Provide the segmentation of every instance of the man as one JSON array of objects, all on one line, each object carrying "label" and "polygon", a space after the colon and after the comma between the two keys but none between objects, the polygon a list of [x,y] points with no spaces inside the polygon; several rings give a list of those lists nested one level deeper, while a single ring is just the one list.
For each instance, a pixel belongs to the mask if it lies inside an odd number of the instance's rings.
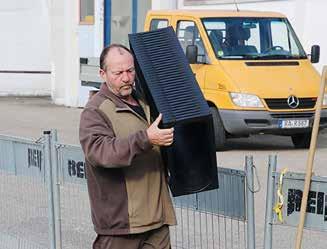
[{"label": "man", "polygon": [[100,59],[100,75],[104,81],[99,92],[90,99],[81,115],[80,128],[80,140],[86,159],[86,171],[92,218],[95,230],[98,235],[93,244],[93,249],[136,249],[140,248],[157,249],[170,249],[169,226],[176,224],[175,215],[168,189],[166,171],[161,159],[159,146],[170,146],[173,142],[173,129],[161,129],[157,127],[161,120],[161,114],[150,126],[150,116],[149,107],[136,94],[133,90],[135,82],[135,72],[133,56],[127,48],[118,44],[113,44],[102,51]]}]

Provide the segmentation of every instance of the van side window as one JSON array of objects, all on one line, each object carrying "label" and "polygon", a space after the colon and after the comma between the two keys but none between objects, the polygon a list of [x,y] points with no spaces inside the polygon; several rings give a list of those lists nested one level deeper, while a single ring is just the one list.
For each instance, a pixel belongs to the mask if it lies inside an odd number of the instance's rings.
[{"label": "van side window", "polygon": [[207,53],[206,53],[202,39],[200,35],[197,27],[193,21],[179,21],[177,27],[177,36],[180,43],[183,49],[184,53],[186,53],[186,49],[188,45],[196,45],[198,48],[198,52],[197,63],[203,64],[202,63],[207,63]]},{"label": "van side window", "polygon": [[156,30],[161,28],[165,28],[168,27],[168,20],[166,19],[152,19],[150,25],[150,31]]}]

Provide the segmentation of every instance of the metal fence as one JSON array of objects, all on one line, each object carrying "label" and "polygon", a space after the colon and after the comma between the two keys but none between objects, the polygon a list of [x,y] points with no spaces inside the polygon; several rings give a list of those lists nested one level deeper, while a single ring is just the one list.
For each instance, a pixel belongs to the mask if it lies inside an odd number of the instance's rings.
[{"label": "metal fence", "polygon": [[[86,182],[84,157],[81,148],[77,146],[62,144],[57,141],[57,131],[44,132],[42,139],[35,141],[0,135],[0,249],[37,249],[41,248],[58,249],[71,249],[90,248],[95,237],[90,216],[90,210]],[[234,249],[246,248],[255,249],[254,208],[253,171],[253,164],[252,157],[247,157],[245,161],[245,171],[222,168],[218,168],[220,189],[185,196],[177,197],[173,199],[178,222],[177,226],[171,228],[171,238],[173,248]]]},{"label": "metal fence", "polygon": [[46,184],[46,177],[44,163],[44,148],[43,144],[29,140],[0,136],[0,203],[0,248],[10,249],[21,248],[34,248],[36,249],[47,248],[50,238],[48,223],[49,205],[47,196],[48,190]]},{"label": "metal fence", "polygon": [[[305,175],[292,172],[287,172],[281,176],[282,172],[277,172],[277,156],[270,156],[269,160],[267,184],[266,212],[265,225],[264,249],[280,248],[287,249],[293,249],[295,246],[297,227],[298,223]],[[306,213],[305,229],[303,233],[302,248],[309,249],[323,249],[327,248],[326,232],[327,228],[327,177],[312,176],[312,178]],[[283,200],[283,205],[281,209],[281,216],[282,220],[279,220],[277,214],[274,209],[279,200],[280,195]],[[280,192],[278,196],[278,189]]]}]

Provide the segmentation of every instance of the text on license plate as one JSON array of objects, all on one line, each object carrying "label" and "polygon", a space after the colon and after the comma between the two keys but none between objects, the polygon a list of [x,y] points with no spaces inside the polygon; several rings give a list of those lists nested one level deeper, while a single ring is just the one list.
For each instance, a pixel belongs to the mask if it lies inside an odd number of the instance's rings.
[{"label": "text on license plate", "polygon": [[309,127],[309,120],[279,120],[279,122],[278,123],[280,128],[305,128]]}]

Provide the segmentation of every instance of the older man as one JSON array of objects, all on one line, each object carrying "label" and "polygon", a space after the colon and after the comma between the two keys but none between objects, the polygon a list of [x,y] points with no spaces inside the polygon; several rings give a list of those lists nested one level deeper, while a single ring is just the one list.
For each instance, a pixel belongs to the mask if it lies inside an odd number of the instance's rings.
[{"label": "older man", "polygon": [[100,59],[100,75],[104,81],[98,93],[91,98],[81,115],[80,128],[80,140],[86,159],[86,172],[93,224],[95,230],[98,235],[93,244],[93,249],[130,249],[147,248],[170,249],[169,225],[176,225],[175,215],[167,185],[166,169],[162,162],[159,147],[172,145],[173,139],[173,129],[161,129],[157,127],[161,119],[161,114],[151,125],[149,108],[142,99],[137,96],[134,90],[135,78],[135,72],[133,56],[127,48],[118,44],[113,44],[102,51]]}]

